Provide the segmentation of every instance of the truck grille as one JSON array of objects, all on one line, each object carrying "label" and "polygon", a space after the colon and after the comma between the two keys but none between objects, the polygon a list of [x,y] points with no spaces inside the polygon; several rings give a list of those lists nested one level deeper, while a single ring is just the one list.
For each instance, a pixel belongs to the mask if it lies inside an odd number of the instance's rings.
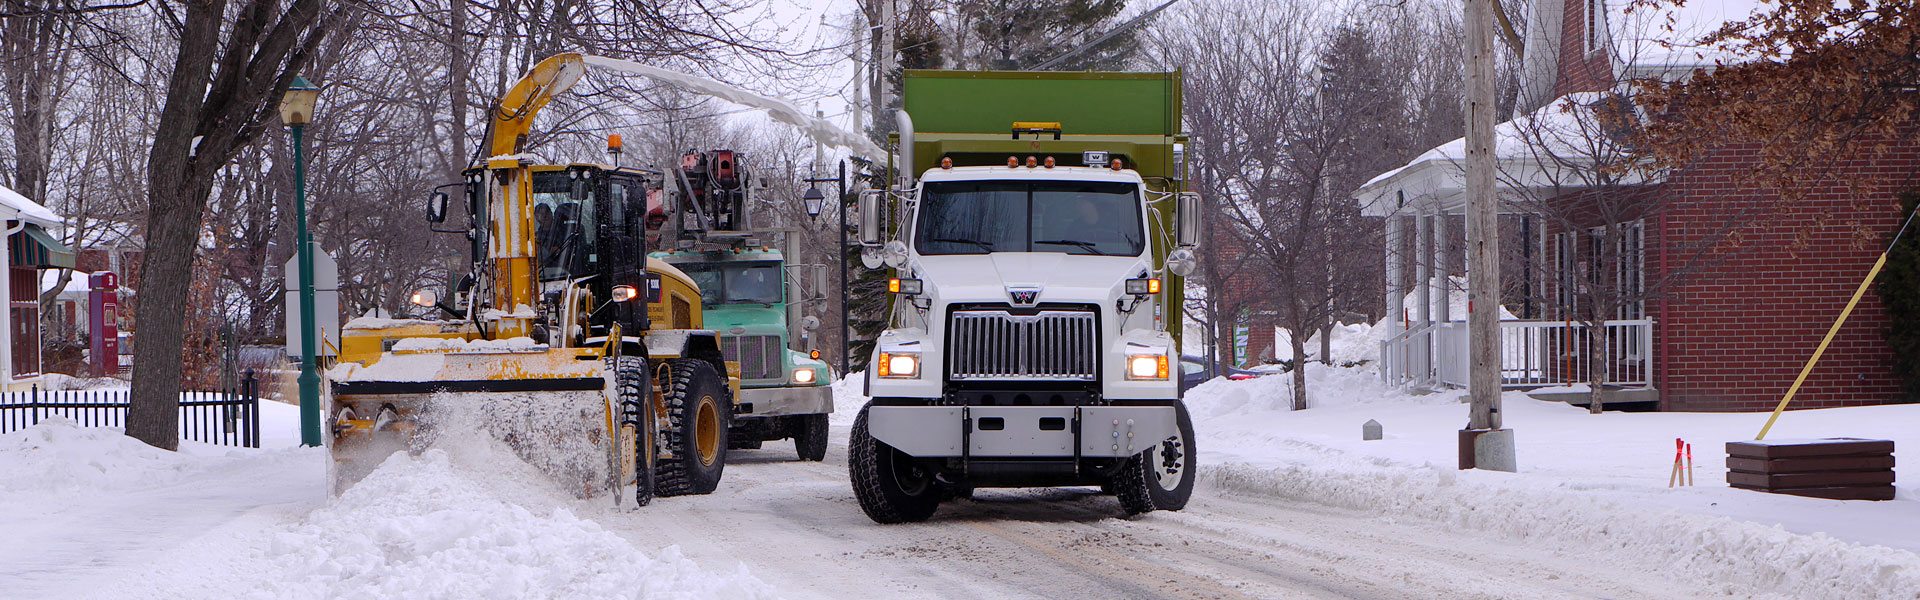
[{"label": "truck grille", "polygon": [[739,362],[743,379],[769,379],[783,377],[780,353],[784,350],[778,336],[762,335],[753,336],[723,336],[721,340],[721,348],[725,360]]},{"label": "truck grille", "polygon": [[953,312],[949,338],[951,346],[949,372],[954,379],[1009,379],[1089,381],[1096,379],[1098,338],[1094,313],[1083,311],[1042,311],[1034,315],[1015,315],[1005,311],[985,310]]}]

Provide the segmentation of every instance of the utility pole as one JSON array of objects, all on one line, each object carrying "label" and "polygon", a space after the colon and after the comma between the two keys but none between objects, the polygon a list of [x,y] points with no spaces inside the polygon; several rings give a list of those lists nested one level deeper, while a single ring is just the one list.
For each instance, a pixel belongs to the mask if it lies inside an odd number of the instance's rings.
[{"label": "utility pole", "polygon": [[1471,406],[1468,428],[1460,434],[1461,467],[1513,471],[1515,464],[1512,432],[1502,428],[1500,409],[1501,375],[1499,367],[1500,339],[1500,286],[1493,148],[1494,110],[1494,63],[1493,50],[1494,0],[1467,0],[1465,17],[1466,65],[1466,235],[1469,257],[1469,391]]},{"label": "utility pole", "polygon": [[875,129],[887,130],[886,118],[890,113],[892,96],[888,79],[894,70],[896,45],[895,41],[894,12],[894,0],[880,0],[881,4],[880,16],[881,38],[881,46],[878,53],[880,63],[875,67],[880,70],[876,77],[879,91],[875,98]]},{"label": "utility pole", "polygon": [[[853,106],[850,112],[853,117],[853,130],[857,133],[866,133],[865,118],[865,111],[869,110],[866,104],[865,89],[866,85],[865,76],[865,62],[861,56],[861,46],[858,42],[849,46],[849,58],[854,64]],[[859,29],[857,19],[849,35],[862,43],[870,38]]]}]

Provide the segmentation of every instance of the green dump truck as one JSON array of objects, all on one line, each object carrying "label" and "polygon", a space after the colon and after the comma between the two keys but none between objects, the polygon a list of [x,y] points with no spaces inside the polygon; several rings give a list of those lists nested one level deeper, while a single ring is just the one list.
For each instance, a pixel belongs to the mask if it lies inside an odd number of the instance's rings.
[{"label": "green dump truck", "polygon": [[946,499],[965,496],[978,487],[1099,486],[1117,496],[1128,513],[1181,509],[1192,492],[1195,463],[1192,428],[1177,382],[1182,279],[1194,267],[1199,197],[1183,190],[1179,73],[912,71],[906,71],[895,161],[903,171],[892,189],[862,193],[859,230],[869,258],[893,270],[891,323],[876,342],[866,381],[872,399],[857,418],[849,443],[850,469],[857,498],[868,517],[883,523],[924,520]]},{"label": "green dump truck", "polygon": [[823,461],[828,441],[828,415],[833,410],[831,384],[833,376],[828,366],[801,342],[800,334],[811,329],[799,309],[803,298],[797,281],[780,249],[742,244],[738,248],[705,251],[689,249],[655,253],[651,255],[678,268],[696,283],[702,294],[705,327],[718,333],[725,360],[739,363],[740,389],[729,431],[729,445],[736,449],[758,449],[764,442],[792,438],[801,461]]}]

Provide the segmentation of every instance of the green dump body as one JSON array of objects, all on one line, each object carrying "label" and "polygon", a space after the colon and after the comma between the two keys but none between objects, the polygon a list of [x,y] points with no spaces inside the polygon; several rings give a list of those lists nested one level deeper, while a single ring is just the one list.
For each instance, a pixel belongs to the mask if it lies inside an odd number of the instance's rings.
[{"label": "green dump body", "polygon": [[[939,166],[942,158],[952,158],[954,166],[1003,166],[1011,155],[1024,162],[1031,155],[1043,161],[1051,155],[1059,165],[1080,166],[1085,151],[1104,151],[1141,175],[1149,191],[1148,200],[1157,211],[1152,221],[1153,263],[1168,283],[1159,303],[1170,333],[1180,339],[1183,291],[1182,279],[1164,271],[1164,260],[1174,234],[1176,194],[1184,190],[1181,121],[1181,72],[1076,72],[906,70],[903,82],[903,107],[913,121],[911,172],[916,176]],[[1014,123],[1058,123],[1059,135],[1022,132],[1015,136]]]}]

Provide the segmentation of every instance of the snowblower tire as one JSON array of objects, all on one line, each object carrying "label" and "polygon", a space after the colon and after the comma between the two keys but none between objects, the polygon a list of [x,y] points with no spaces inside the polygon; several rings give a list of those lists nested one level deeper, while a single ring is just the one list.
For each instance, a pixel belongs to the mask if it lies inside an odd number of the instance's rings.
[{"label": "snowblower tire", "polygon": [[824,460],[829,440],[829,422],[827,414],[809,414],[795,417],[799,423],[794,438],[796,451],[801,461],[816,462]]},{"label": "snowblower tire", "polygon": [[[656,496],[657,440],[655,436],[656,422],[651,396],[651,379],[646,359],[634,356],[618,356],[612,360],[616,383],[616,394],[619,404],[621,436],[633,436],[633,466],[635,495],[635,507],[646,507]],[[614,477],[624,476],[616,470]]]},{"label": "snowblower tire", "polygon": [[1129,460],[1114,477],[1110,484],[1117,498],[1129,516],[1160,510],[1180,511],[1187,503],[1193,490],[1196,464],[1193,429],[1189,415],[1183,404],[1176,404],[1178,434]]},{"label": "snowblower tire", "polygon": [[672,496],[712,493],[718,486],[723,473],[731,416],[731,402],[717,372],[704,360],[682,358],[668,361],[668,380],[662,386],[669,425],[663,436],[666,448],[673,450],[674,456],[660,461],[657,467],[655,480],[657,496]]},{"label": "snowblower tire", "polygon": [[908,456],[872,437],[868,427],[868,410],[863,408],[856,419],[848,445],[848,461],[851,479],[857,499],[863,511],[875,522],[885,524],[925,521],[936,511],[941,501],[942,491],[932,475],[912,467]]}]

